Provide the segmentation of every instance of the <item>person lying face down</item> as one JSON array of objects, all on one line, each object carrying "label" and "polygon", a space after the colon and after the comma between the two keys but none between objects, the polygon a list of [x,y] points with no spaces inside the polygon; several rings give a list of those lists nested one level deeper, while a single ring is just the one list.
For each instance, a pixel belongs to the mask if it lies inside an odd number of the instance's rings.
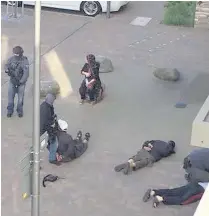
[{"label": "person lying face down", "polygon": [[192,151],[188,156],[184,158],[183,167],[184,168],[186,172],[185,177],[187,181],[192,182],[202,182],[209,181],[209,149],[205,148],[200,148],[202,149],[197,149]]},{"label": "person lying face down", "polygon": [[124,171],[122,172],[126,175],[130,173],[131,171],[135,171],[146,166],[149,166],[156,162],[160,160],[164,157],[167,157],[176,152],[174,150],[175,146],[175,142],[173,141],[169,141],[167,142],[159,140],[153,140],[149,141],[145,141],[143,145],[141,150],[137,152],[137,154],[130,158],[127,162],[120,164],[115,167],[115,171],[117,172]]},{"label": "person lying face down", "polygon": [[146,202],[151,198],[153,198],[153,207],[156,208],[160,203],[164,203],[166,205],[186,205],[197,201],[200,200],[203,195],[205,190],[208,185],[208,181],[203,183],[199,182],[200,183],[189,183],[186,185],[179,187],[171,189],[148,189],[144,195],[143,200],[145,202]]},{"label": "person lying face down", "polygon": [[90,137],[90,133],[86,133],[84,139],[82,139],[82,133],[80,130],[78,133],[76,139],[73,139],[72,136],[67,133],[68,126],[67,122],[66,122],[62,120],[58,120],[59,128],[58,132],[57,133],[58,144],[57,153],[57,161],[62,162],[69,162],[76,158],[80,157],[87,149],[88,147],[88,142]]}]

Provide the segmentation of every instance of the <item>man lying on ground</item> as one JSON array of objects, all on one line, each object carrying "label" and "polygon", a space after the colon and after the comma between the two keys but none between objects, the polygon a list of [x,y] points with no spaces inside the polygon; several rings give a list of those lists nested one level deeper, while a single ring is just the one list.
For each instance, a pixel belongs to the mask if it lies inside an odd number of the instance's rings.
[{"label": "man lying on ground", "polygon": [[143,201],[146,202],[152,197],[153,197],[153,207],[155,208],[161,203],[165,204],[166,205],[186,205],[197,201],[200,200],[205,190],[208,185],[208,181],[204,183],[189,183],[186,185],[181,187],[170,189],[148,189],[143,198]]},{"label": "man lying on ground", "polygon": [[58,144],[57,153],[57,161],[62,162],[69,162],[76,158],[80,157],[87,149],[88,147],[88,142],[90,137],[90,133],[86,133],[84,139],[82,139],[82,133],[80,130],[78,133],[76,139],[73,139],[72,136],[67,133],[68,126],[67,122],[66,122],[62,120],[58,120],[59,129],[57,133]]},{"label": "man lying on ground", "polygon": [[174,150],[175,146],[175,142],[174,141],[170,141],[166,142],[159,140],[150,140],[152,141],[148,141],[144,142],[144,143],[141,150],[137,152],[137,154],[130,158],[127,162],[120,164],[115,167],[115,171],[118,172],[123,171],[124,174],[127,175],[132,171],[135,171],[146,166],[150,166],[154,163],[160,160],[164,157],[167,157],[176,152]]},{"label": "man lying on ground", "polygon": [[186,157],[185,156],[183,167],[184,168],[186,172],[185,177],[188,182],[209,182],[209,149],[205,148],[200,149],[194,150]]}]

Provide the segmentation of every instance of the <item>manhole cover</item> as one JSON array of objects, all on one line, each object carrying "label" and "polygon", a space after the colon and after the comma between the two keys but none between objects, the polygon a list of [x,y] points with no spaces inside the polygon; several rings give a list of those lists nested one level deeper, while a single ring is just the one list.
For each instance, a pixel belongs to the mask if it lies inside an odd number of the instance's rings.
[{"label": "manhole cover", "polygon": [[132,25],[139,26],[145,26],[149,23],[152,18],[146,17],[139,17],[135,18],[130,24]]}]

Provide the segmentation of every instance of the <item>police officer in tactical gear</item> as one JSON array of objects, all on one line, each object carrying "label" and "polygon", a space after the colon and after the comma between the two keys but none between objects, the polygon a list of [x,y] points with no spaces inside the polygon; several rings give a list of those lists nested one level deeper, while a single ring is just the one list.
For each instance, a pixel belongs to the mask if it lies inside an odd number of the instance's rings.
[{"label": "police officer in tactical gear", "polygon": [[13,48],[13,56],[9,58],[5,66],[5,73],[7,73],[10,78],[8,89],[8,104],[7,108],[8,112],[7,113],[7,117],[11,117],[13,113],[14,109],[14,99],[16,94],[18,95],[17,110],[18,116],[21,117],[23,116],[23,109],[24,95],[26,83],[28,79],[29,75],[29,62],[26,56],[23,56],[23,48],[19,46],[17,46]]}]

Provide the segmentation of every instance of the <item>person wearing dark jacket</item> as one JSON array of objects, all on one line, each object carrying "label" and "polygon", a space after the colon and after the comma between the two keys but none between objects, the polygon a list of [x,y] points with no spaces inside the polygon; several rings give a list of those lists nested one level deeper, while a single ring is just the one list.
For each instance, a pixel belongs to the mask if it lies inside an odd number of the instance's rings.
[{"label": "person wearing dark jacket", "polygon": [[184,168],[186,172],[185,177],[188,182],[204,182],[209,181],[209,149],[205,148],[201,148],[203,149],[197,149],[192,151],[188,156],[184,158],[184,162],[183,167]]},{"label": "person wearing dark jacket", "polygon": [[79,91],[81,98],[80,104],[82,104],[85,102],[86,98],[86,94],[88,94],[89,95],[90,103],[94,105],[95,104],[98,102],[100,90],[102,89],[101,85],[101,81],[99,76],[99,72],[100,64],[95,60],[95,56],[91,54],[90,54],[86,56],[87,62],[88,63],[85,63],[81,71],[81,74],[85,76],[85,78],[81,84]]},{"label": "person wearing dark jacket", "polygon": [[79,157],[86,151],[88,147],[88,143],[90,136],[89,132],[85,134],[85,137],[82,141],[82,133],[80,130],[77,134],[77,135],[76,139],[73,139],[72,136],[67,133],[68,126],[67,122],[66,122],[62,120],[58,120],[58,126],[59,129],[57,133],[58,144],[57,153],[57,158],[59,162],[69,162]]},{"label": "person wearing dark jacket", "polygon": [[8,89],[8,100],[7,113],[7,117],[11,117],[13,115],[14,109],[14,99],[16,94],[18,95],[17,110],[18,115],[20,118],[23,117],[23,113],[24,95],[26,83],[28,79],[29,75],[29,62],[27,57],[22,55],[24,52],[22,47],[18,46],[17,46],[13,48],[13,52],[14,56],[10,57],[5,65],[5,73],[10,77]]},{"label": "person wearing dark jacket", "polygon": [[191,203],[193,203],[199,200],[200,200],[204,193],[204,192],[208,185],[208,182],[200,183],[202,182],[196,183],[189,183],[183,186],[171,189],[148,189],[144,195],[143,197],[143,201],[146,202],[152,197],[154,198],[153,201],[153,207],[156,208],[160,203],[164,203],[166,205],[187,205]]},{"label": "person wearing dark jacket", "polygon": [[49,162],[54,164],[59,165],[59,162],[58,164],[56,159],[57,143],[57,135],[56,137],[57,129],[56,116],[54,112],[54,107],[53,105],[56,98],[55,95],[51,94],[47,94],[47,95],[44,102],[40,105],[40,136],[41,136],[46,132],[48,133],[49,139],[48,145],[49,155]]},{"label": "person wearing dark jacket", "polygon": [[124,171],[122,172],[126,175],[130,173],[131,171],[135,171],[146,166],[152,166],[152,164],[160,160],[164,157],[167,157],[176,152],[174,150],[175,146],[175,142],[174,141],[170,141],[166,142],[159,140],[150,140],[152,141],[148,141],[144,142],[144,143],[141,150],[137,152],[137,154],[130,158],[127,162],[120,164],[115,167],[115,171],[117,172]]}]

